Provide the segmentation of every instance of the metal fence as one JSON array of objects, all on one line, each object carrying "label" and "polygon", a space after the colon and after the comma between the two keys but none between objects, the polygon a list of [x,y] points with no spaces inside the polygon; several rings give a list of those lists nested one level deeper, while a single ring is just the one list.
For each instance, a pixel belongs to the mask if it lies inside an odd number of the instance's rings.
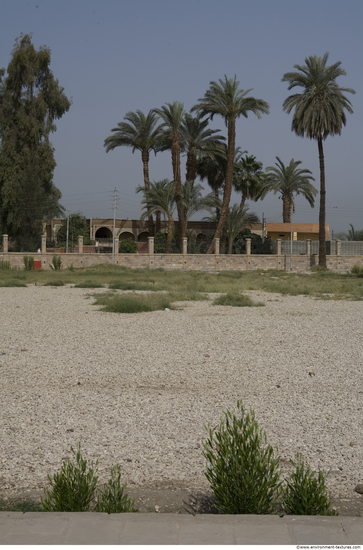
[{"label": "metal fence", "polygon": [[[340,255],[354,256],[363,255],[363,241],[340,241]],[[293,255],[306,255],[306,241],[292,241],[292,251]],[[288,256],[291,254],[291,241],[281,241],[281,254]],[[336,255],[336,241],[326,241],[326,255]],[[311,241],[311,254],[319,254],[319,241]],[[271,249],[273,254],[277,254],[277,241],[271,241]]]}]

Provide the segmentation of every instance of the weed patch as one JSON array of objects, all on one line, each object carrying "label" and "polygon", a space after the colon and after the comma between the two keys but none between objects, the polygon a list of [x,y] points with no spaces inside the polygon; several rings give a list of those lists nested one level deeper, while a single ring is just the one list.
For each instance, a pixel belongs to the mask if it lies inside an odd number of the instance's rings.
[{"label": "weed patch", "polygon": [[250,297],[242,294],[232,293],[228,293],[225,295],[223,295],[217,298],[213,301],[213,305],[217,305],[239,307],[260,307],[266,305],[261,302],[257,302],[253,301]]},{"label": "weed patch", "polygon": [[104,311],[114,313],[132,313],[149,312],[159,310],[164,310],[165,308],[172,309],[170,297],[169,295],[163,293],[157,294],[144,294],[140,295],[136,294],[125,294],[123,295],[111,293],[95,295],[95,305],[100,305],[103,312]]}]

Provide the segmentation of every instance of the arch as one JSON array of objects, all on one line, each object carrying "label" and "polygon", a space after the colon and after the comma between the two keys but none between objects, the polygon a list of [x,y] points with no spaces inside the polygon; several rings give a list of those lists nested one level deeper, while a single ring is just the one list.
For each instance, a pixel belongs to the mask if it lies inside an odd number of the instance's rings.
[{"label": "arch", "polygon": [[108,227],[101,227],[96,231],[95,235],[95,239],[111,239],[111,241],[113,237],[112,232]]},{"label": "arch", "polygon": [[148,242],[148,237],[150,236],[148,231],[143,231],[139,233],[138,238],[138,242]]},{"label": "arch", "polygon": [[127,240],[128,239],[132,239],[132,241],[135,241],[135,237],[133,233],[129,231],[122,231],[119,235],[119,241]]}]

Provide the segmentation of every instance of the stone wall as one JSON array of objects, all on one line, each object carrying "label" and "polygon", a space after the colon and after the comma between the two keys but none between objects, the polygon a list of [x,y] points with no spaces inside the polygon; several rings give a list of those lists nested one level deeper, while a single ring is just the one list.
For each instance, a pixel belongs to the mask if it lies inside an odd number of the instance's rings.
[{"label": "stone wall", "polygon": [[[198,255],[166,254],[115,254],[115,264],[132,268],[148,268],[152,269],[161,268],[168,270],[188,270],[213,272],[217,271],[248,270],[281,270],[290,271],[290,256],[280,255],[210,255],[202,254]],[[112,264],[112,254],[80,254],[70,253],[68,254],[59,254],[62,260],[63,268],[72,267],[88,267],[103,264]],[[24,269],[23,256],[32,255],[36,261],[41,261],[42,269],[49,269],[54,253],[36,253],[32,254],[18,253],[0,253],[0,261],[9,261],[11,268]],[[355,265],[363,266],[363,256],[327,256],[327,267],[333,271],[342,272],[348,272]],[[312,266],[318,264],[318,255],[297,255],[292,257],[292,270],[298,272],[307,271]]]}]

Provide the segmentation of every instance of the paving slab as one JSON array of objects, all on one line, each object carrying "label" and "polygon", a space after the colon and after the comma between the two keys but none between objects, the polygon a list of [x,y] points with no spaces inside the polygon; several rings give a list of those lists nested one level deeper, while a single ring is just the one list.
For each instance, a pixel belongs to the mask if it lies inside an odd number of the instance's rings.
[{"label": "paving slab", "polygon": [[359,545],[363,545],[363,517],[340,517],[340,521],[346,535],[347,535],[350,544]]},{"label": "paving slab", "polygon": [[205,515],[196,515],[187,522],[180,523],[179,532],[178,544],[208,544],[210,545],[235,544],[234,529],[234,517],[230,515],[221,516]]},{"label": "paving slab", "polygon": [[118,517],[116,522],[112,520],[110,515],[101,513],[91,513],[83,513],[73,514],[71,523],[63,539],[63,544],[69,544],[106,545],[110,544],[115,545],[120,543],[120,535],[125,522],[125,518],[126,514],[114,514]]},{"label": "paving slab", "polygon": [[4,537],[18,518],[23,517],[23,513],[19,512],[1,512],[0,515],[0,545],[2,542]]},{"label": "paving slab", "polygon": [[273,545],[289,545],[293,544],[291,535],[284,519],[278,516],[244,515],[237,515],[235,520],[234,531],[236,544],[245,545],[259,544],[264,545],[268,544]]},{"label": "paving slab", "polygon": [[125,521],[120,538],[120,544],[138,545],[153,544],[165,544],[174,545],[178,543],[178,515],[170,514],[160,515],[145,513],[143,514],[125,514]]},{"label": "paving slab", "polygon": [[292,517],[287,516],[286,521],[294,544],[299,545],[339,545],[337,544],[348,545],[350,542],[344,530],[339,517],[326,518],[322,516],[298,516]]}]

